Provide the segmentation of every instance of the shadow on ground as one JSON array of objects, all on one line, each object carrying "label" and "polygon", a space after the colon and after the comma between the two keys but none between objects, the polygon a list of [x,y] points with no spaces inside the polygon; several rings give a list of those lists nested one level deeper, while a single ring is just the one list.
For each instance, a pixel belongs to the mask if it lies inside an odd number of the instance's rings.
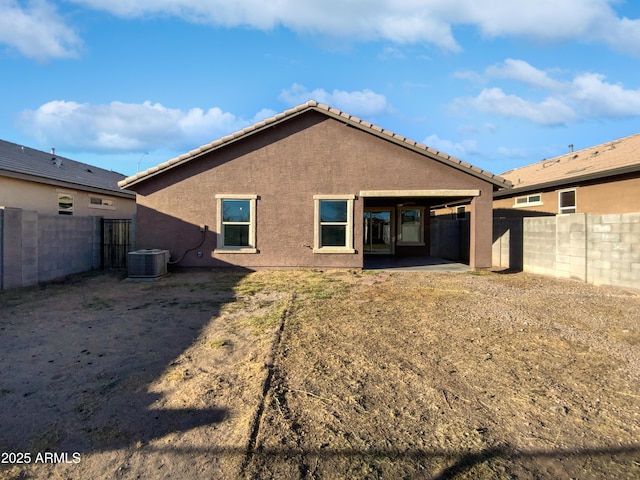
[{"label": "shadow on ground", "polygon": [[[158,403],[162,395],[150,391],[150,385],[165,373],[182,353],[195,342],[206,325],[219,315],[221,307],[234,299],[233,288],[247,273],[236,270],[218,274],[215,292],[190,278],[170,276],[151,283],[130,283],[122,273],[80,275],[58,282],[0,293],[0,450],[18,452],[68,451],[86,453],[149,442],[172,432],[185,431],[223,421],[228,414],[226,407],[205,409],[175,406],[169,408]],[[190,372],[182,370],[181,375],[188,376]]]}]

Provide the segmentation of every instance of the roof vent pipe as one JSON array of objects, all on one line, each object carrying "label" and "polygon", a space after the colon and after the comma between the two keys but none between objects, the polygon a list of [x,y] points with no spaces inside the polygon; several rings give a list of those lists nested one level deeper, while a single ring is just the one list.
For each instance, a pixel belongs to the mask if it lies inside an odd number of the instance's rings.
[{"label": "roof vent pipe", "polygon": [[574,145],[573,144],[569,144],[570,153],[573,153],[574,149]]},{"label": "roof vent pipe", "polygon": [[51,155],[55,155],[55,148],[53,147],[51,147]]}]

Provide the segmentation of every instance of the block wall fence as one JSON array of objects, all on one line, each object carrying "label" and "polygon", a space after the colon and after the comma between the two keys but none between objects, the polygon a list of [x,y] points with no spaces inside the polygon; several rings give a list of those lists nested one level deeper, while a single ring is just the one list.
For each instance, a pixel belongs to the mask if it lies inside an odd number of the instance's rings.
[{"label": "block wall fence", "polygon": [[85,217],[50,215],[44,215],[37,212],[16,208],[0,207],[0,290],[30,285],[63,277],[71,274],[101,268],[101,217]]},{"label": "block wall fence", "polygon": [[595,284],[640,289],[640,213],[613,214],[601,215],[579,213],[553,216],[518,218],[494,218],[493,227],[493,266],[503,267],[562,278],[569,278]]},{"label": "block wall fence", "polygon": [[[518,218],[493,218],[492,262],[494,266],[562,278],[569,278],[594,284],[640,289],[640,212],[634,213],[601,215],[581,214]],[[0,289],[26,286],[101,267],[102,217],[84,217],[49,215],[16,208],[0,207]],[[431,218],[431,255],[454,260],[468,261],[468,220],[439,220]]]}]

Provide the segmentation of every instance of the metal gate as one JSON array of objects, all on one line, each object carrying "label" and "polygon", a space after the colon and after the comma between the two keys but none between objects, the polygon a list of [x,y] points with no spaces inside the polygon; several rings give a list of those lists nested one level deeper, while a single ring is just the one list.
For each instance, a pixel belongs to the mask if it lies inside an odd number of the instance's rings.
[{"label": "metal gate", "polygon": [[127,255],[131,248],[131,226],[132,220],[128,219],[102,219],[102,252],[101,265],[103,269],[115,269],[127,267]]}]

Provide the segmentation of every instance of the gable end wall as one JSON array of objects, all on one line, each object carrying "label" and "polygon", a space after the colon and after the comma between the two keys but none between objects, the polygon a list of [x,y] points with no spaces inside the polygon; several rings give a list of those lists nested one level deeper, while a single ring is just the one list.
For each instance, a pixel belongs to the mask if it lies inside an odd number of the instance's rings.
[{"label": "gable end wall", "polygon": [[[362,267],[362,230],[363,200],[357,196],[361,190],[477,189],[481,191],[483,214],[487,219],[488,267],[491,259],[491,207],[492,185],[488,182],[315,112],[310,112],[289,122],[285,122],[151,178],[135,187],[138,192],[138,248],[155,248],[170,249],[173,259],[181,257],[188,248],[198,247],[184,256],[180,266],[313,267]],[[257,254],[234,254],[214,253],[217,225],[215,196],[221,194],[238,194],[257,195],[256,220]],[[354,240],[355,254],[313,254],[314,210],[313,195],[356,195],[354,203]],[[209,228],[203,243],[200,231],[204,224]]]}]

